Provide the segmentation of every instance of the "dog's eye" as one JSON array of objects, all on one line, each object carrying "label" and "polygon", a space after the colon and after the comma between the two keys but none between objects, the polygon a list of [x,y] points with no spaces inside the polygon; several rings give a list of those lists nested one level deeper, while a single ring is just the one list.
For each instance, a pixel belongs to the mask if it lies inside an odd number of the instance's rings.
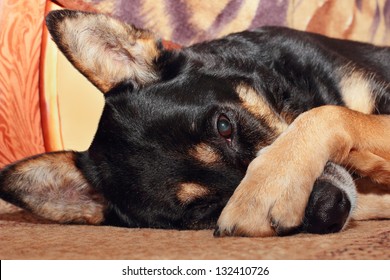
[{"label": "dog's eye", "polygon": [[230,121],[226,116],[227,115],[221,114],[223,115],[220,115],[217,121],[217,129],[219,134],[223,137],[227,139],[231,138],[232,132],[232,125]]}]

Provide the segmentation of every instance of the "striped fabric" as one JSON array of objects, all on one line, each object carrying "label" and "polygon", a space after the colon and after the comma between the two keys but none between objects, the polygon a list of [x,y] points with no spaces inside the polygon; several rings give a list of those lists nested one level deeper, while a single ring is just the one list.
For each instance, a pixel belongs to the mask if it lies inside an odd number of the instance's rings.
[{"label": "striped fabric", "polygon": [[188,0],[63,0],[59,2],[66,6],[75,6],[75,2],[88,4],[95,10],[107,13],[140,27],[150,29],[162,37],[184,45],[220,37],[229,33],[267,25],[281,25],[328,35],[333,37],[357,40],[375,43],[381,45],[390,45],[390,0],[240,0],[226,0],[210,1]]}]

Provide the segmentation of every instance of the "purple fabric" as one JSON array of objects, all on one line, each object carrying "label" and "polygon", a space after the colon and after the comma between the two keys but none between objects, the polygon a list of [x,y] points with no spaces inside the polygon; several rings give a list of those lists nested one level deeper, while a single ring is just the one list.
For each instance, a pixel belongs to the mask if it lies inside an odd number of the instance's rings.
[{"label": "purple fabric", "polygon": [[383,14],[385,22],[386,29],[385,34],[384,40],[387,42],[390,36],[390,0],[387,0],[384,6],[383,10]]},{"label": "purple fabric", "polygon": [[228,23],[232,21],[237,15],[240,8],[243,3],[243,0],[230,0],[228,4],[226,6],[219,14],[211,26],[208,30],[208,33],[216,33]]},{"label": "purple fabric", "polygon": [[189,20],[189,13],[187,5],[184,1],[178,0],[165,0],[166,6],[170,21],[173,26],[173,30],[172,41],[177,42],[186,43],[191,41],[198,33],[190,23]]},{"label": "purple fabric", "polygon": [[145,24],[144,19],[145,18],[142,12],[141,6],[142,0],[117,0],[116,6],[115,9],[115,16],[121,20],[132,24],[136,26],[137,27],[144,27]]},{"label": "purple fabric", "polygon": [[[155,0],[162,1],[165,11],[164,11],[173,31],[172,35],[169,39],[180,44],[185,45],[195,42],[211,39],[219,36],[221,32],[228,24],[238,22],[237,16],[244,3],[251,0],[228,0],[225,6],[213,20],[210,26],[205,30],[198,28],[191,21],[193,13],[201,12],[196,9],[192,10],[185,0]],[[303,0],[253,0],[258,5],[255,9],[255,15],[249,25],[249,30],[266,25],[272,25],[283,26],[287,25],[287,14],[290,7],[292,13],[299,12],[300,6],[304,5]],[[92,4],[104,4],[109,3],[108,7],[113,7],[112,14],[121,20],[135,25],[141,28],[149,28],[159,24],[158,19],[150,18],[146,9],[143,0],[84,0]],[[376,0],[375,12],[371,20],[366,22],[370,25],[370,30],[371,41],[378,36],[379,27],[383,19],[386,29],[383,35],[383,42],[387,44],[390,39],[390,0],[385,0],[384,6],[379,5],[379,1]],[[354,0],[357,11],[366,14],[366,7],[363,0]]]},{"label": "purple fabric", "polygon": [[265,25],[275,25],[282,26],[286,25],[286,20],[289,1],[285,0],[266,1],[262,0],[257,9],[255,17],[252,22],[250,27],[251,29],[259,27]]},{"label": "purple fabric", "polygon": [[361,10],[362,12],[362,0],[356,0],[356,5],[360,12]]},{"label": "purple fabric", "polygon": [[378,2],[376,2],[376,8],[375,13],[372,24],[370,28],[371,37],[371,41],[373,41],[379,25],[380,21],[381,14],[380,13],[380,8]]}]

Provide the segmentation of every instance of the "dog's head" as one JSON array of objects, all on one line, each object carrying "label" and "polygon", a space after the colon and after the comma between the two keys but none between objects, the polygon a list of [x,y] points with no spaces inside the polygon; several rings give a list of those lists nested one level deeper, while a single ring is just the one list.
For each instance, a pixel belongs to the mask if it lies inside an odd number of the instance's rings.
[{"label": "dog's head", "polygon": [[[213,227],[225,205],[243,177],[249,163],[263,147],[270,145],[287,127],[297,114],[326,102],[313,95],[303,95],[299,86],[291,87],[291,83],[308,83],[308,79],[299,79],[304,75],[312,78],[309,66],[292,71],[300,55],[282,51],[285,45],[300,39],[304,34],[281,28],[267,28],[254,32],[241,33],[174,51],[166,49],[150,32],[136,28],[104,15],[65,10],[51,12],[47,18],[47,26],[58,47],[79,71],[87,77],[105,96],[105,106],[92,144],[86,152],[67,151],[41,154],[12,164],[0,171],[0,197],[43,217],[59,222],[107,224],[131,227],[147,227],[193,229]],[[348,171],[341,168],[325,168],[325,177],[318,179],[307,208],[303,230],[326,232],[340,230],[349,213],[351,197],[339,199],[343,184],[355,188]],[[340,221],[335,228],[334,220]]]},{"label": "dog's head", "polygon": [[120,22],[107,16],[73,11],[55,11],[48,15],[47,25],[54,40],[60,49],[80,72],[105,94],[105,107],[94,139],[87,152],[59,152],[40,155],[19,162],[5,168],[0,175],[1,196],[10,201],[44,217],[61,222],[103,223],[135,227],[188,228],[201,228],[213,226],[225,204],[244,175],[248,164],[262,147],[269,145],[284,128],[284,124],[270,106],[248,84],[246,79],[218,70],[218,76],[212,68],[224,69],[232,53],[213,53],[213,45],[203,44],[192,48],[208,48],[208,56],[202,59],[190,48],[174,51],[164,49],[162,44],[151,33]]}]

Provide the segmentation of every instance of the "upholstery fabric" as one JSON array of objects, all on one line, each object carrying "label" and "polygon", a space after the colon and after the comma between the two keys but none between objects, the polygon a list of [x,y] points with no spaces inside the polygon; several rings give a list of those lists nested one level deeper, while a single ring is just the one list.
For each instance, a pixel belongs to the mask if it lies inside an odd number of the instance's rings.
[{"label": "upholstery fabric", "polygon": [[[325,235],[302,234],[286,237],[256,238],[213,238],[211,230],[185,231],[105,227],[78,225],[59,225],[45,221],[0,200],[0,259],[390,259],[390,220],[353,222],[346,230],[340,233]],[[161,37],[185,45],[220,37],[226,34],[264,25],[282,25],[336,37],[358,40],[384,45],[390,45],[390,0],[223,0],[213,1],[179,0],[58,0],[56,2],[67,8],[104,12],[141,27],[150,29]],[[15,0],[0,0],[0,77],[0,168],[8,163],[26,156],[45,151],[39,108],[39,58],[45,1]]]},{"label": "upholstery fabric", "polygon": [[390,0],[345,0],[341,1],[335,0],[229,0],[209,1],[187,0],[60,0],[56,1],[68,7],[74,7],[80,3],[89,4],[90,9],[110,14],[120,19],[133,24],[139,27],[148,28],[163,38],[168,39],[180,44],[185,45],[201,41],[213,39],[230,33],[259,27],[265,25],[281,25],[340,38],[357,40],[384,45],[390,43]]}]

